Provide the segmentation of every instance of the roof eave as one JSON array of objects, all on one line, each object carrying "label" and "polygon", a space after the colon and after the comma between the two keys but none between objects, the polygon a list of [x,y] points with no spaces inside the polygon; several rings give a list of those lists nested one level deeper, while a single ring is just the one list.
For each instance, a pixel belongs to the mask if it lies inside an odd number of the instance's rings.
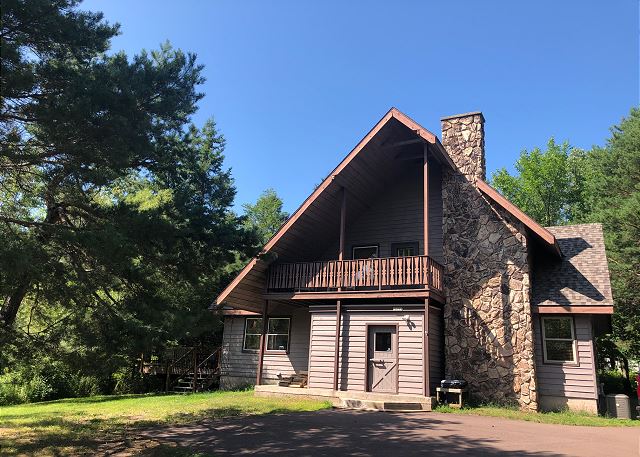
[{"label": "roof eave", "polygon": [[534,220],[503,196],[495,189],[481,179],[476,179],[476,185],[480,191],[508,212],[519,221],[533,234],[547,245],[554,254],[561,258],[562,254],[560,247],[555,236],[549,231]]}]

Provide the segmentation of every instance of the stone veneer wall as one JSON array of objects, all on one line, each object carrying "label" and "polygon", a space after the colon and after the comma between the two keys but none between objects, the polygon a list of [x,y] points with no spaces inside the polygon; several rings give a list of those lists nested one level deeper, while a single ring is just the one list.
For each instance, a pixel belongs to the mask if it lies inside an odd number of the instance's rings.
[{"label": "stone veneer wall", "polygon": [[445,334],[446,377],[462,378],[469,381],[471,394],[482,401],[509,403],[517,402],[523,409],[537,409],[537,402],[532,321],[530,302],[530,274],[527,251],[527,242],[522,225],[500,208],[495,208],[480,193],[474,183],[477,178],[485,179],[483,116],[479,112],[442,120],[443,143],[460,172],[443,172],[443,225],[446,305],[444,310]]}]

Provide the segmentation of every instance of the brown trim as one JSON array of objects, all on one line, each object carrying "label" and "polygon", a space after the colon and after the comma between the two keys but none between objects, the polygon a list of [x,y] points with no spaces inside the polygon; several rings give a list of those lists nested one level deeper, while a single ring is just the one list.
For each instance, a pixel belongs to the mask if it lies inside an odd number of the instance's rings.
[{"label": "brown trim", "polygon": [[260,343],[258,360],[258,364],[256,372],[256,385],[260,385],[262,380],[263,364],[264,355],[264,351],[266,344],[266,335],[268,316],[268,308],[269,300],[265,300],[263,304],[262,317],[263,321],[262,332],[260,339]]},{"label": "brown trim", "polygon": [[424,156],[423,159],[423,233],[424,255],[429,255],[429,208],[429,177],[428,154],[428,147],[425,143],[423,151]]},{"label": "brown trim", "polygon": [[[399,322],[391,322],[389,323],[381,322],[379,323],[365,323],[365,336],[366,340],[365,351],[365,365],[364,388],[364,392],[370,392],[369,390],[369,343],[370,345],[369,330],[370,327],[395,327],[396,361],[395,365],[396,373],[395,395],[399,394],[399,355],[400,351],[399,344]],[[392,392],[380,392],[382,393],[393,394]]]},{"label": "brown trim", "polygon": [[346,191],[345,187],[342,187],[341,212],[340,210],[340,224],[339,243],[339,247],[338,260],[343,260],[344,256],[345,242],[346,215]]},{"label": "brown trim", "polygon": [[[540,333],[542,353],[542,361],[543,365],[565,366],[570,367],[576,367],[580,366],[577,334],[575,320],[575,316],[559,316],[539,315],[538,320],[540,329]],[[543,319],[546,318],[567,318],[571,319],[572,323],[573,345],[573,349],[575,357],[575,361],[565,362],[567,361],[546,361],[546,348],[543,325],[544,327]],[[595,358],[593,361],[595,365]]]},{"label": "brown trim", "polygon": [[541,240],[549,245],[560,258],[562,255],[560,248],[554,235],[531,218],[513,204],[492,187],[481,179],[476,179],[476,185],[480,191],[490,198],[523,224]]},{"label": "brown trim", "polygon": [[333,390],[336,391],[338,390],[338,382],[339,360],[339,346],[341,330],[341,301],[337,299],[336,306],[336,327],[335,336],[334,367],[334,371]]},{"label": "brown trim", "polygon": [[423,322],[423,372],[424,396],[426,397],[430,395],[430,369],[429,346],[429,304],[430,300],[427,298],[425,301],[424,313]]},{"label": "brown trim", "polygon": [[260,316],[260,314],[256,312],[249,311],[238,309],[233,309],[231,310],[222,310],[221,314],[224,316]]},{"label": "brown trim", "polygon": [[614,309],[612,305],[600,306],[570,306],[551,305],[547,306],[532,306],[533,313],[542,314],[613,314]]},{"label": "brown trim", "polygon": [[[391,108],[382,118],[365,136],[356,146],[327,177],[280,228],[266,244],[261,251],[262,254],[269,252],[279,240],[291,227],[307,209],[329,186],[339,174],[358,154],[371,140],[393,117],[410,129],[426,141],[435,145],[441,157],[453,170],[457,169],[441,144],[435,135],[424,128],[407,116],[395,108]],[[222,304],[229,295],[238,284],[255,266],[257,262],[257,257],[250,261],[226,288],[220,293],[216,299],[216,304]]]},{"label": "brown trim", "polygon": [[319,300],[323,299],[332,300],[358,298],[368,299],[375,298],[414,298],[418,299],[433,298],[444,304],[444,297],[440,294],[434,291],[426,289],[407,289],[405,290],[396,290],[388,291],[372,290],[331,292],[304,292],[266,293],[262,297],[273,300]]}]

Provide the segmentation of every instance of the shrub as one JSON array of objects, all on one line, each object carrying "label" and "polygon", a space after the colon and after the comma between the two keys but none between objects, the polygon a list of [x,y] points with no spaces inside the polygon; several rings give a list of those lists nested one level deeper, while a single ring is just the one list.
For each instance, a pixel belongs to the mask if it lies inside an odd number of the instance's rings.
[{"label": "shrub", "polygon": [[598,373],[598,381],[604,384],[604,394],[621,393],[628,394],[631,398],[636,396],[637,383],[636,379],[637,373],[633,372],[630,373],[631,383],[631,390],[626,389],[626,380],[623,375],[619,370],[608,370]]}]

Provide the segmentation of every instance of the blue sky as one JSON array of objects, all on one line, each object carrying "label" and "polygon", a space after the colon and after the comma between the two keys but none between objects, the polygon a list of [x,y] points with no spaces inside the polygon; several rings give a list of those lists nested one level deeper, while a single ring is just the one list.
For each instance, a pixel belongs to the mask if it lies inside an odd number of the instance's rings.
[{"label": "blue sky", "polygon": [[201,89],[206,95],[194,120],[197,125],[213,115],[227,139],[226,162],[232,169],[238,191],[236,205],[254,201],[265,188],[274,187],[285,202],[285,209],[292,212],[392,105],[398,108],[440,137],[440,117],[480,109],[486,117],[486,149],[488,174],[504,166],[511,169],[521,149],[545,145],[550,136],[584,148],[604,143],[610,128],[639,103],[639,0],[595,1],[420,1],[181,1],[88,0],[81,8],[103,11],[108,21],[122,24],[122,34],[113,41],[112,50],[136,54],[141,48],[154,49],[167,39],[176,47],[196,53],[208,80]]}]

